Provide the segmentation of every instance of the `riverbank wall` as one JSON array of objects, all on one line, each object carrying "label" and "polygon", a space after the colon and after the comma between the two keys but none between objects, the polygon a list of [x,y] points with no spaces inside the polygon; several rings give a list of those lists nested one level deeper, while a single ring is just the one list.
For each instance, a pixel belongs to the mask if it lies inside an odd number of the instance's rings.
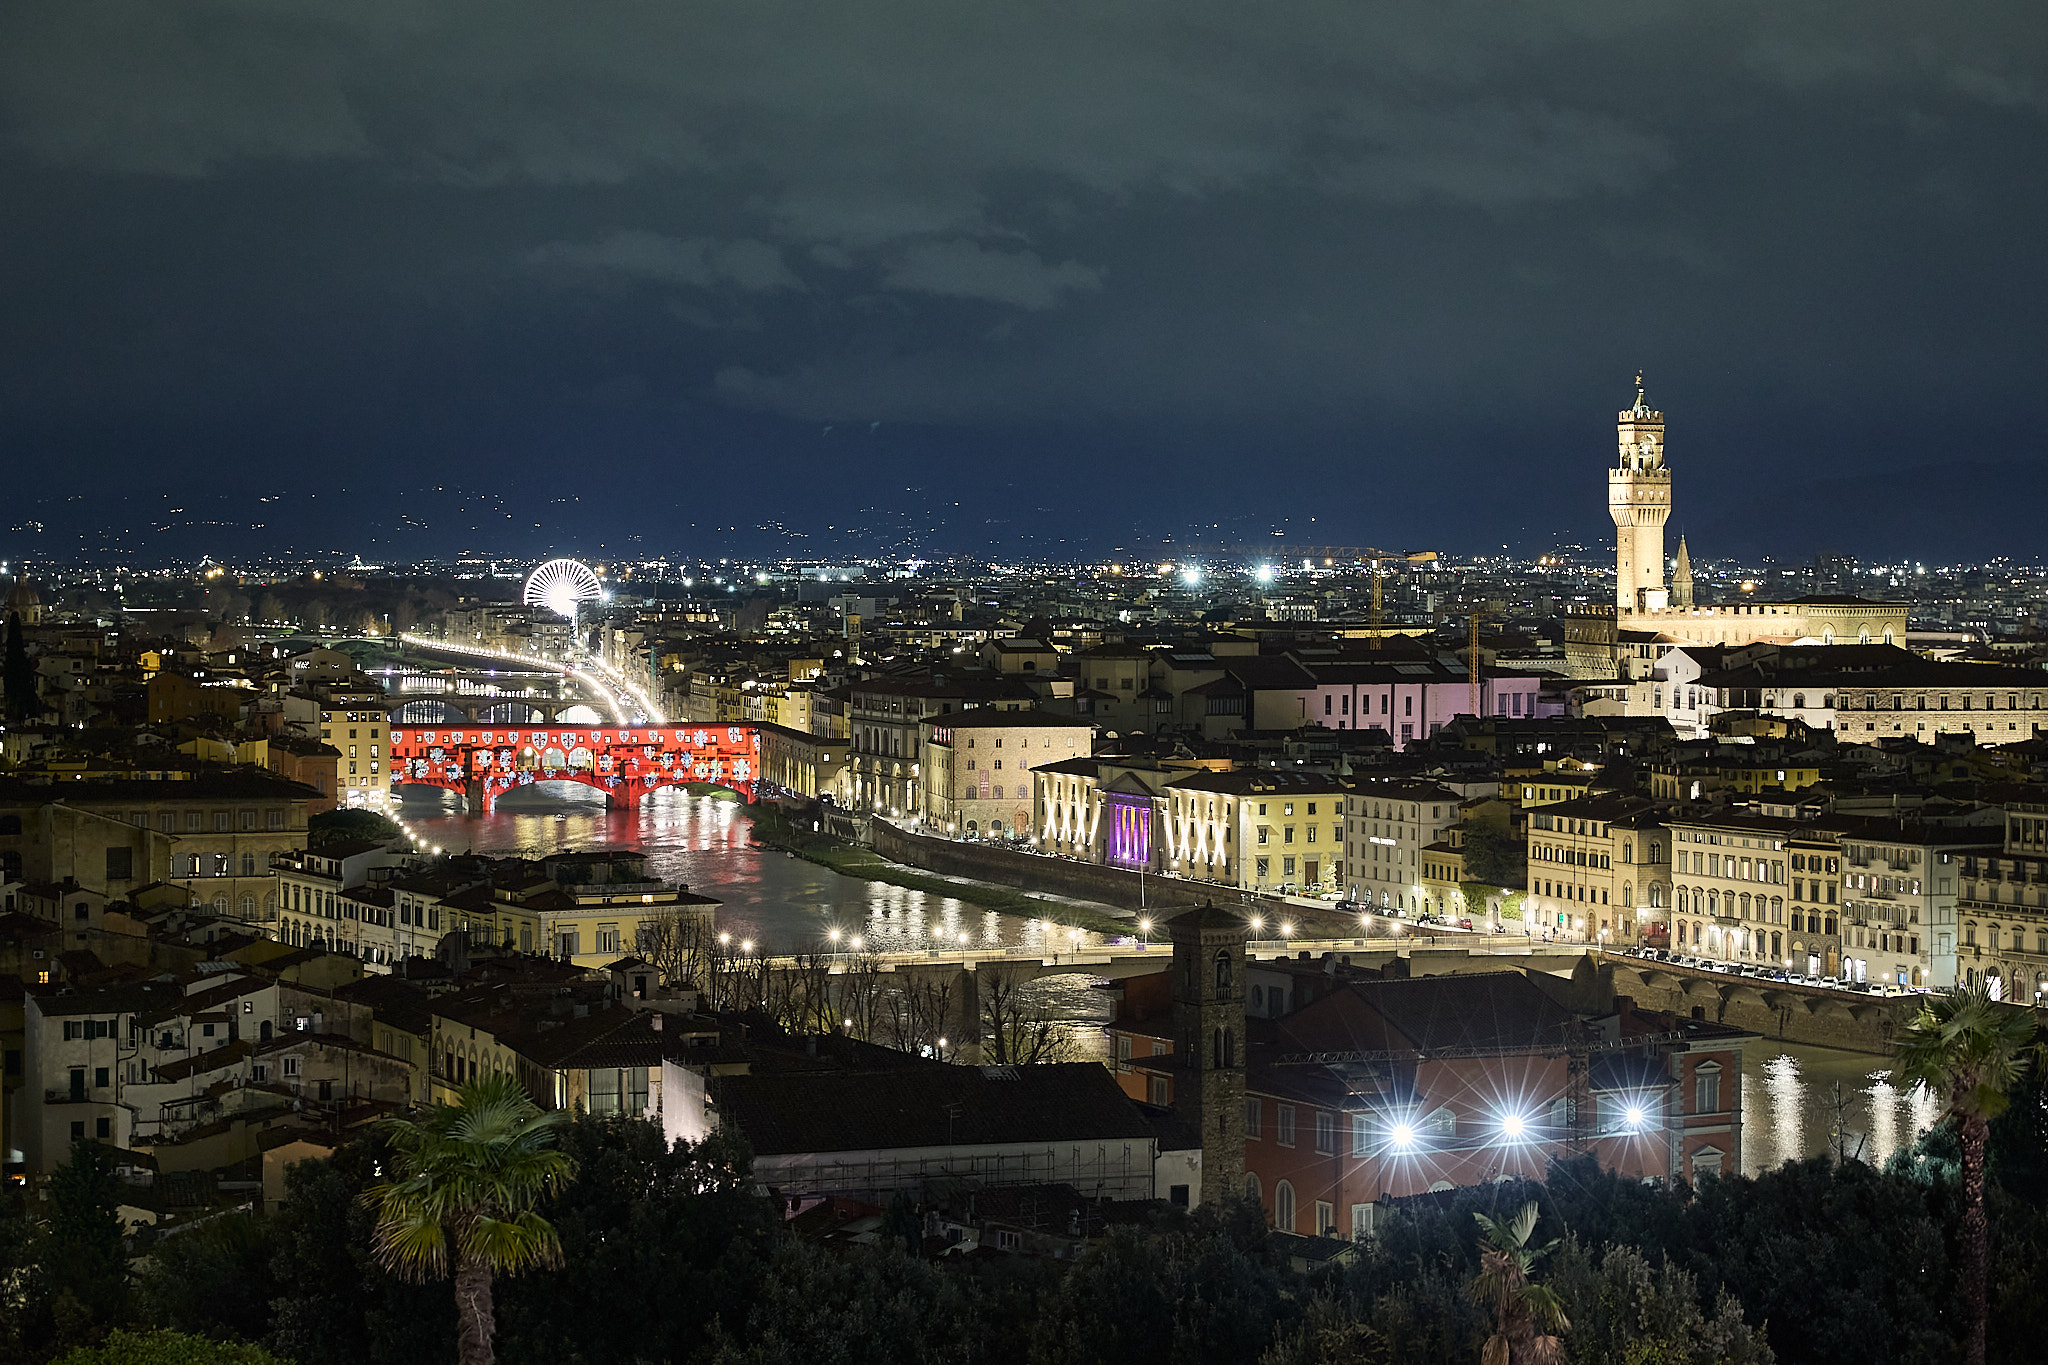
[{"label": "riverbank wall", "polygon": [[1169,913],[1211,900],[1237,900],[1236,890],[1154,876],[1144,876],[1119,868],[1016,852],[984,844],[956,842],[912,834],[878,818],[870,822],[867,844],[886,859],[935,872],[987,881],[1010,887],[1098,902],[1132,913]]}]

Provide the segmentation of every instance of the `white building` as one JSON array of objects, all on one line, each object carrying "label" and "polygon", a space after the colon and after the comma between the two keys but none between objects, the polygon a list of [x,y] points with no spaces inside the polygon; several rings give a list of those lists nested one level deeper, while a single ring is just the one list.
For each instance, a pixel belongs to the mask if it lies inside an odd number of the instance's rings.
[{"label": "white building", "polygon": [[1354,784],[1344,804],[1343,830],[1347,897],[1380,910],[1414,913],[1422,909],[1426,894],[1423,887],[1422,849],[1446,839],[1447,831],[1458,823],[1461,796],[1435,783],[1361,780]]}]

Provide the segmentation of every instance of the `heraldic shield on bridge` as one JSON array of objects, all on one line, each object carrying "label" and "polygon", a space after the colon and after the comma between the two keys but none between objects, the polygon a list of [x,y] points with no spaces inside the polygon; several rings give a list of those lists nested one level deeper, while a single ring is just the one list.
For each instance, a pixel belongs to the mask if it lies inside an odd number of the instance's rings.
[{"label": "heraldic shield on bridge", "polygon": [[730,788],[753,802],[760,770],[759,733],[754,727],[700,726],[619,726],[550,724],[542,728],[401,727],[390,730],[391,786],[429,785],[464,794],[472,811],[488,811],[506,791],[544,781],[573,781],[602,791],[614,806],[636,807],[647,794],[666,788],[705,783]]}]

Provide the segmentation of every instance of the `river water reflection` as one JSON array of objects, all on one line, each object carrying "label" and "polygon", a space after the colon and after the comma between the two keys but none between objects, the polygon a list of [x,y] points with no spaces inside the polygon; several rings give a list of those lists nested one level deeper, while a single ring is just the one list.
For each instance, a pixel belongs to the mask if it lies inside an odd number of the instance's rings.
[{"label": "river water reflection", "polygon": [[1841,1132],[1841,1147],[1849,1156],[1879,1167],[1933,1124],[1940,1108],[1926,1091],[1902,1092],[1888,1082],[1888,1059],[1872,1055],[1758,1040],[1746,1048],[1742,1080],[1743,1170],[1752,1176],[1786,1161],[1830,1151],[1834,1132]]},{"label": "river water reflection", "polygon": [[[636,810],[607,810],[596,793],[579,790],[559,799],[526,797],[477,820],[428,804],[408,804],[402,815],[418,834],[447,850],[537,857],[563,850],[635,848],[647,854],[651,873],[720,900],[719,927],[777,954],[824,947],[829,929],[861,934],[869,946],[894,952],[967,942],[977,946],[1048,946],[1041,923],[998,914],[956,899],[849,877],[775,850],[750,847],[751,825],[735,801],[665,792]],[[1884,1080],[1885,1060],[1877,1056],[1758,1040],[1746,1050],[1741,1087],[1744,1172],[1753,1175],[1789,1159],[1825,1153],[1838,1123],[1850,1154],[1879,1165],[1932,1124],[1937,1111],[1930,1097],[1902,1095]],[[1083,975],[1045,978],[1028,988],[1044,1013],[1064,1023],[1077,1056],[1106,1060],[1111,997]]]},{"label": "river water reflection", "polygon": [[842,875],[779,850],[750,847],[751,824],[736,801],[664,792],[633,809],[608,810],[594,791],[583,798],[526,798],[526,805],[507,800],[492,814],[473,819],[429,803],[407,805],[402,813],[412,830],[446,850],[539,857],[566,850],[637,849],[647,855],[650,874],[720,900],[718,928],[776,955],[823,948],[830,930],[863,935],[866,946],[885,951],[910,951],[964,943],[970,946],[1041,946],[1048,934],[1040,922],[998,914],[961,900]]},{"label": "river water reflection", "polygon": [[[607,810],[596,792],[573,788],[572,795],[507,799],[491,814],[474,820],[430,802],[407,803],[400,815],[421,838],[446,850],[539,857],[559,851],[633,848],[646,853],[651,875],[688,884],[694,892],[719,899],[718,928],[776,954],[825,948],[830,929],[863,936],[864,946],[886,951],[910,951],[960,944],[975,946],[1066,947],[1065,930],[1049,932],[1041,922],[995,913],[955,898],[849,877],[777,850],[750,847],[751,824],[736,801],[663,792],[636,810]],[[1062,1022],[1077,1059],[1107,1060],[1111,998],[1088,976],[1063,974],[1034,981],[1022,990],[1042,1015]]]}]

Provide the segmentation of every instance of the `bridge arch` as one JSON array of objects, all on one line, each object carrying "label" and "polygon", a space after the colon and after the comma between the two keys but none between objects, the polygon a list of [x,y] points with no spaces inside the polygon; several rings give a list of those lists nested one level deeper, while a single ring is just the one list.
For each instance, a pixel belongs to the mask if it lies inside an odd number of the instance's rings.
[{"label": "bridge arch", "polygon": [[436,696],[417,698],[404,703],[388,712],[390,723],[394,725],[451,725],[465,723],[469,718],[464,708],[451,699]]}]

